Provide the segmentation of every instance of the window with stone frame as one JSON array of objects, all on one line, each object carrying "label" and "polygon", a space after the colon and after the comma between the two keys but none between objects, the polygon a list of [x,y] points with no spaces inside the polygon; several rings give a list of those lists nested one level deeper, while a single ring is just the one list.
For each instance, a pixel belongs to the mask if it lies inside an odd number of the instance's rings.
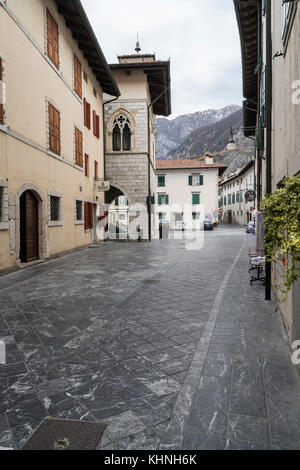
[{"label": "window with stone frame", "polygon": [[61,198],[56,196],[50,196],[50,221],[55,222],[60,220],[60,203]]},{"label": "window with stone frame", "polygon": [[82,221],[84,217],[83,216],[83,201],[79,200],[76,200],[76,221]]},{"label": "window with stone frame", "polygon": [[114,121],[113,128],[113,151],[131,151],[131,132],[130,123],[127,117],[123,114],[119,114]]}]

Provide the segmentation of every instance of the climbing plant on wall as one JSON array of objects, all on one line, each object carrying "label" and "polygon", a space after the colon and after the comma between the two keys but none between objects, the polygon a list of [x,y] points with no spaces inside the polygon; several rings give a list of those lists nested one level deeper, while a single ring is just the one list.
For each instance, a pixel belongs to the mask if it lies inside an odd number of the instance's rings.
[{"label": "climbing plant on wall", "polygon": [[266,196],[260,208],[266,211],[265,222],[265,245],[267,260],[281,263],[283,270],[283,274],[282,283],[276,287],[283,294],[283,298],[277,300],[284,301],[293,284],[295,283],[299,276],[300,270],[300,175],[293,177],[285,178],[280,188],[271,194]]}]

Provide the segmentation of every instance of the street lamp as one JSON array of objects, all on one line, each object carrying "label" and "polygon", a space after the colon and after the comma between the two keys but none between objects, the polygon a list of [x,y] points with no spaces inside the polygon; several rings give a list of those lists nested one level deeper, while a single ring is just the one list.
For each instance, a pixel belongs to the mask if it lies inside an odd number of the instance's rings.
[{"label": "street lamp", "polygon": [[238,148],[235,141],[233,137],[233,128],[231,127],[230,139],[228,143],[226,148],[230,151],[234,151],[238,149]]}]

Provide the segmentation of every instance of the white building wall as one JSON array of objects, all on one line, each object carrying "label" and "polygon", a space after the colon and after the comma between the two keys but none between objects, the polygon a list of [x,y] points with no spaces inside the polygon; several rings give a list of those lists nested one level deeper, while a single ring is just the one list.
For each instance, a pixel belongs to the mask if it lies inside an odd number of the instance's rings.
[{"label": "white building wall", "polygon": [[[156,186],[156,223],[159,219],[159,212],[164,214],[163,218],[169,220],[171,227],[175,221],[175,213],[183,212],[185,205],[190,205],[191,212],[202,213],[204,220],[210,220],[215,223],[218,219],[218,168],[202,168],[190,170],[188,169],[157,170],[157,177],[161,175],[165,175],[165,187]],[[203,175],[203,185],[193,186],[189,186],[189,175]],[[158,194],[164,194],[168,195],[169,199],[168,205],[158,205]],[[192,205],[192,193],[200,193],[200,206]]]}]

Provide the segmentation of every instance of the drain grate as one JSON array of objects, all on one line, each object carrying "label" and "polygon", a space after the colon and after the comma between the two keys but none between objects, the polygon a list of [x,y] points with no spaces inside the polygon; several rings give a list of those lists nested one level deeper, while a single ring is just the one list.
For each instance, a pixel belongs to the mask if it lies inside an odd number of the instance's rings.
[{"label": "drain grate", "polygon": [[160,280],[154,279],[146,279],[142,280],[142,283],[149,284],[156,284],[160,282]]},{"label": "drain grate", "polygon": [[48,417],[44,420],[22,448],[22,450],[95,450],[98,445],[106,427],[105,423],[60,419]]}]

